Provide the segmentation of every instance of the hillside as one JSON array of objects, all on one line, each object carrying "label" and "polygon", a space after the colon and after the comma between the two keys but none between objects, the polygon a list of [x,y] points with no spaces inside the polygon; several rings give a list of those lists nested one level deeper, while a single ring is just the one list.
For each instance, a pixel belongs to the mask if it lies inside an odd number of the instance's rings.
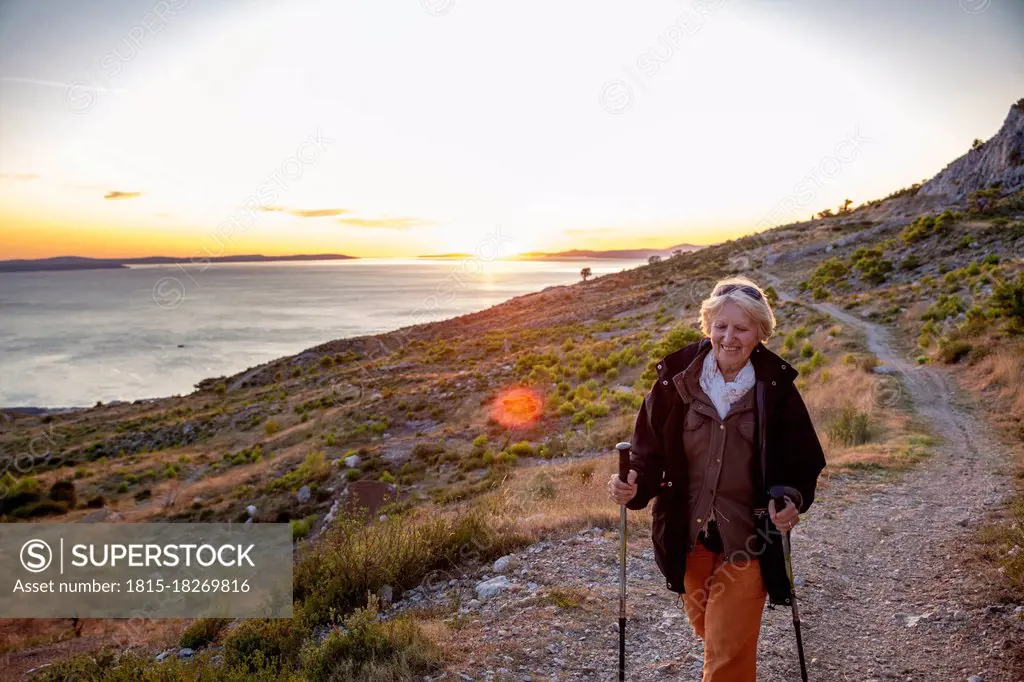
[{"label": "hillside", "polygon": [[[306,665],[361,665],[343,658],[353,628],[409,654],[394,669],[440,680],[442,671],[581,680],[607,667],[614,581],[617,510],[603,495],[614,443],[627,437],[660,356],[694,339],[698,306],[718,278],[740,272],[771,286],[779,328],[767,345],[791,362],[829,458],[820,496],[796,545],[804,560],[810,634],[821,675],[945,679],[950,672],[985,673],[987,681],[1008,679],[1024,638],[1015,609],[1024,602],[1023,514],[1008,475],[1024,440],[1024,190],[1013,159],[1020,116],[1011,112],[1004,130],[921,187],[831,218],[788,225],[645,266],[523,296],[483,311],[375,336],[338,340],[229,376],[208,378],[190,395],[49,415],[9,414],[0,435],[3,456],[19,458],[21,476],[5,475],[4,520],[291,521],[297,543],[296,618],[287,631],[257,621],[211,626],[211,648],[188,662],[172,656],[161,665],[167,676],[236,665],[241,641],[307,642],[303,665],[296,644],[279,655],[273,677]],[[632,515],[631,594],[635,593],[634,664],[652,679],[692,663],[663,661],[680,652],[653,646],[652,625],[683,642],[688,625],[659,582],[649,555],[649,510]],[[68,627],[58,622],[6,628],[9,670],[22,670],[63,655],[112,643],[124,647],[116,629],[100,621],[58,644],[38,646],[40,638]],[[366,589],[394,603],[394,630],[337,623],[330,607],[348,613],[366,604]],[[778,679],[792,679],[785,615],[767,614],[775,622],[765,655]],[[177,643],[185,624],[165,622],[132,643],[143,645],[140,671],[157,652]],[[492,603],[477,585],[497,572],[490,562],[513,553],[508,563],[524,562]],[[918,564],[903,556],[900,579],[873,583],[869,595],[852,587],[867,572],[889,570],[902,548],[914,546]],[[540,414],[530,426],[505,426],[500,416],[523,408]],[[73,481],[76,504],[46,498],[57,480]],[[824,644],[855,625],[862,628],[856,650]],[[541,645],[529,635],[554,624],[563,635]],[[921,546],[928,532],[942,533],[942,544]],[[349,506],[355,500],[371,507],[365,519]],[[376,553],[365,548],[398,546],[409,551]],[[980,172],[1002,185],[964,179]],[[936,655],[955,641],[955,659]],[[955,513],[935,515],[947,499]],[[459,586],[477,593],[463,604]],[[961,598],[961,619],[948,604]]]}]

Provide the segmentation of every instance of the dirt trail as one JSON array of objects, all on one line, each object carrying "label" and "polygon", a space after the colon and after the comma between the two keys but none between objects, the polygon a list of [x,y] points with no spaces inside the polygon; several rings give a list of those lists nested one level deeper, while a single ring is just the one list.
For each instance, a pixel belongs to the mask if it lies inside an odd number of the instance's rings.
[{"label": "dirt trail", "polygon": [[[990,604],[984,600],[993,571],[971,560],[971,537],[991,509],[999,507],[1011,491],[1008,454],[946,372],[905,360],[885,329],[826,304],[809,304],[866,333],[869,348],[896,373],[879,377],[873,399],[882,407],[909,398],[930,430],[943,439],[928,458],[906,473],[834,477],[791,537],[810,680],[1005,681],[1024,679],[1024,673],[1015,667],[1009,650],[1024,640],[1024,620],[1016,615],[1024,606]],[[469,609],[470,623],[458,637],[472,653],[466,663],[435,679],[613,680],[617,663],[617,529],[591,530],[564,541],[537,543],[519,554],[522,565],[508,575],[523,591],[507,592]],[[629,539],[627,602],[627,680],[700,680],[701,646],[653,562],[649,534],[635,532]],[[759,680],[799,680],[799,672],[789,609],[765,610],[759,653]],[[580,588],[588,597],[568,609],[529,597],[546,589]],[[480,575],[464,582],[471,588]]]}]

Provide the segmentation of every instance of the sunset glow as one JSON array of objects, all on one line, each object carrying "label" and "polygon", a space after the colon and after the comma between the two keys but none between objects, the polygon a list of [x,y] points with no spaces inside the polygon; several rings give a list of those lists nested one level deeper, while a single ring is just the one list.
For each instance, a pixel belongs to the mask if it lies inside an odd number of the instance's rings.
[{"label": "sunset glow", "polygon": [[[246,6],[167,0],[158,18],[151,0],[66,3],[0,2],[0,258],[76,255],[105,257],[331,253],[368,257],[403,257],[442,252],[472,252],[498,225],[509,238],[506,255],[532,250],[666,248],[684,242],[703,246],[808,215],[849,198],[856,204],[919,181],[997,130],[1020,85],[1019,27],[1024,5],[994,2],[984,13],[968,14],[955,2],[700,2],[702,9],[664,0],[623,8],[620,3],[413,3],[399,12],[387,4],[307,0]],[[851,136],[863,141],[834,172],[821,172]],[[794,188],[810,179],[810,189],[793,200]]]}]

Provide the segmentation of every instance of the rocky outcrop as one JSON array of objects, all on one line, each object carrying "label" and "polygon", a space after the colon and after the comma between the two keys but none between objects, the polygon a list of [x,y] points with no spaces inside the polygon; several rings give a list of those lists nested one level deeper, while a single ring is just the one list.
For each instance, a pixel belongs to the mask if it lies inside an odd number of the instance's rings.
[{"label": "rocky outcrop", "polygon": [[1024,188],[1024,98],[1021,98],[1010,110],[999,132],[993,137],[954,161],[920,188],[919,195],[924,196],[946,197],[957,203],[966,201],[970,193],[987,188],[997,183],[1002,183],[1002,194],[1008,194]]}]

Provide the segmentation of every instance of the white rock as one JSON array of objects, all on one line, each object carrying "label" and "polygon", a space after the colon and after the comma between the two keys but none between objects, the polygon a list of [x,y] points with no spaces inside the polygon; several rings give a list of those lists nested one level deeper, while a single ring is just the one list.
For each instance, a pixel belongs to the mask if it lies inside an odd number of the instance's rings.
[{"label": "white rock", "polygon": [[304,504],[310,501],[311,494],[310,489],[308,485],[304,485],[298,490],[297,495],[297,500],[300,504]]},{"label": "white rock", "polygon": [[478,598],[482,599],[486,599],[498,594],[503,590],[509,589],[512,584],[506,576],[501,575],[481,582],[476,585],[475,590]]},{"label": "white rock", "polygon": [[493,569],[497,574],[503,574],[511,568],[515,568],[516,561],[514,556],[510,554],[501,557],[494,562]]},{"label": "white rock", "polygon": [[246,508],[247,515],[250,517],[254,517],[257,513],[257,509],[255,505],[248,505]]},{"label": "white rock", "polygon": [[357,455],[351,455],[344,458],[345,466],[352,468],[358,467],[361,462],[361,458]]}]

